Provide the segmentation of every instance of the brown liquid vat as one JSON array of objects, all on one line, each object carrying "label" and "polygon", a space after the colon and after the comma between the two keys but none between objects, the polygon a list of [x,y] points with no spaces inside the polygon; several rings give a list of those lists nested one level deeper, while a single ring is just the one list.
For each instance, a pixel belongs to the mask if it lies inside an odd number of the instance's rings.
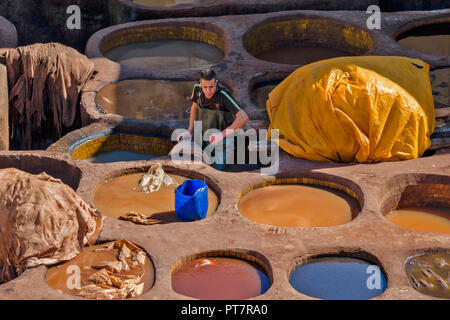
[{"label": "brown liquid vat", "polygon": [[217,300],[242,299],[246,299],[258,296],[265,293],[271,286],[273,282],[273,276],[271,267],[269,261],[259,253],[243,249],[231,249],[227,250],[220,250],[205,252],[183,258],[178,261],[173,265],[171,275],[172,289],[177,293],[199,299]]},{"label": "brown liquid vat", "polygon": [[294,18],[291,20],[284,18],[274,19],[263,22],[254,27],[245,34],[243,40],[243,44],[248,53],[257,58],[276,63],[305,65],[317,61],[340,56],[361,55],[372,49],[373,41],[371,35],[365,31],[356,27],[332,20],[307,18],[305,19]]},{"label": "brown liquid vat", "polygon": [[396,37],[396,39],[400,45],[412,49],[425,53],[435,54],[442,56],[450,56],[450,19],[443,19],[443,23],[437,23],[421,22],[420,26],[413,27],[405,31],[400,32]]},{"label": "brown liquid vat", "polygon": [[430,208],[424,207],[420,208],[410,207],[398,209],[393,210],[385,215],[386,219],[395,224],[404,228],[421,231],[443,233],[450,234],[450,208]]},{"label": "brown liquid vat", "polygon": [[[192,105],[191,97],[194,86],[198,81],[189,80],[185,81],[175,80],[149,79],[127,79],[108,83],[101,87],[96,94],[95,99],[96,105],[100,112],[119,115],[124,117],[152,122],[181,123],[187,127],[190,114],[190,108]],[[221,82],[220,85],[224,87],[230,92],[232,92],[231,88]]]},{"label": "brown liquid vat", "polygon": [[340,225],[347,223],[354,219],[361,210],[360,197],[352,189],[336,183],[315,178],[292,178],[288,179],[279,179],[252,186],[241,192],[238,202],[238,209],[242,215],[251,221],[266,225],[297,228],[304,227],[324,227]]},{"label": "brown liquid vat", "polygon": [[[124,240],[119,241],[103,243],[92,246],[87,246],[82,249],[81,253],[71,260],[49,267],[45,277],[45,281],[49,287],[67,294],[92,299],[120,299],[119,295],[111,297],[108,289],[119,289],[127,286],[126,282],[138,277],[136,284],[143,286],[138,291],[132,286],[128,286],[130,296],[126,297],[122,295],[121,299],[128,298],[132,298],[145,293],[151,289],[155,280],[155,270],[152,262],[148,254],[143,250],[137,246]],[[112,284],[104,284],[96,290],[88,290],[86,286],[91,285],[105,279],[106,274],[111,275]],[[128,254],[133,255],[134,249],[138,250],[145,256],[145,260],[141,263],[133,263],[132,258],[128,258]],[[123,247],[127,246],[132,251],[124,255],[125,259],[121,258],[119,259],[121,251],[120,247],[113,246],[114,243],[119,243],[124,242]],[[108,270],[108,273],[103,273],[101,277],[94,281],[88,279],[101,270]],[[120,262],[127,261],[128,267],[119,271],[115,268],[120,268]],[[114,281],[124,281],[118,285]],[[109,264],[112,267],[104,267]],[[77,275],[80,279],[74,279]],[[133,289],[136,290],[130,295]],[[103,293],[102,289],[106,289]]]},{"label": "brown liquid vat", "polygon": [[190,99],[195,82],[193,81],[172,81],[162,80],[135,79],[131,80],[123,80],[107,84],[100,89],[96,96],[96,104],[105,112],[120,115],[129,118],[152,121],[181,120],[189,120],[189,115],[190,107],[192,103]]},{"label": "brown liquid vat", "polygon": [[417,174],[405,174],[391,178],[382,188],[378,197],[380,206],[380,210],[384,217],[392,223],[401,227],[418,231],[444,233],[450,233],[450,179],[448,176]]},{"label": "brown liquid vat", "polygon": [[[107,180],[98,186],[94,192],[93,201],[94,206],[104,215],[116,219],[130,212],[135,212],[143,214],[149,218],[158,220],[162,224],[175,222],[179,222],[175,212],[175,196],[174,191],[178,185],[182,184],[184,180],[192,178],[181,173],[174,174],[164,169],[166,173],[174,179],[177,185],[163,186],[158,191],[147,194],[138,190],[138,184],[140,179],[145,172],[128,173],[123,175],[118,175]],[[206,218],[212,214],[218,206],[220,199],[215,190],[215,186],[210,183],[205,177],[194,177],[203,180],[208,184],[208,209]]]}]

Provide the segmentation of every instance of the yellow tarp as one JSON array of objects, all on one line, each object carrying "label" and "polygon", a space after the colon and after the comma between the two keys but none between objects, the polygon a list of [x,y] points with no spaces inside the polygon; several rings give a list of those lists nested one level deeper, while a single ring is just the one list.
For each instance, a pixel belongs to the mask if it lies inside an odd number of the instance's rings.
[{"label": "yellow tarp", "polygon": [[362,57],[346,57],[324,60],[301,67],[291,74],[271,92],[266,103],[270,121],[270,129],[278,129],[280,136],[279,144],[282,149],[297,157],[320,161],[352,162],[365,163],[402,160],[420,157],[430,145],[430,136],[434,130],[435,112],[429,76],[429,65],[420,60],[401,57],[364,56]]}]

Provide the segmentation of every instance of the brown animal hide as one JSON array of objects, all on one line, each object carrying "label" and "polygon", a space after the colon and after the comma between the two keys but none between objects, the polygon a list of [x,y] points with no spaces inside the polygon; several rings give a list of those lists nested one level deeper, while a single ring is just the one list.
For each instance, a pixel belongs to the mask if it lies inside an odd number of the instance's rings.
[{"label": "brown animal hide", "polygon": [[0,283],[10,281],[24,272],[26,268],[31,268],[43,264],[48,265],[71,259],[78,255],[86,243],[94,244],[102,226],[102,218],[96,214],[94,209],[84,202],[71,188],[44,172],[38,175],[34,175],[12,168],[0,170],[0,236]]},{"label": "brown animal hide", "polygon": [[74,49],[57,43],[39,43],[10,50],[6,54],[6,63],[8,70],[8,77],[10,89],[10,115],[11,149],[43,149],[47,139],[55,141],[68,132],[80,117],[78,108],[79,104],[79,95],[82,88],[93,73],[94,64],[89,59]]}]

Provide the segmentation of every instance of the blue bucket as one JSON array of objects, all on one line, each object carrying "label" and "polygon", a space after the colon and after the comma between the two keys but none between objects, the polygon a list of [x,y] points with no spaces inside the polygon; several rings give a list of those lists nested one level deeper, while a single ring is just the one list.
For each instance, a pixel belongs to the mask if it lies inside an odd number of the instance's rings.
[{"label": "blue bucket", "polygon": [[191,179],[183,182],[184,183],[175,189],[175,208],[176,214],[178,219],[182,221],[191,221],[203,219],[206,216],[208,208],[208,185],[204,182],[200,180],[195,179]]}]

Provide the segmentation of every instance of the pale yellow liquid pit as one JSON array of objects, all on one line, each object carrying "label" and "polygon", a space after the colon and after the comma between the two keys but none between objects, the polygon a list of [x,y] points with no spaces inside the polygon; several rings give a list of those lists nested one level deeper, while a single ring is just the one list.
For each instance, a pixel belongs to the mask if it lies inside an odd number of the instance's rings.
[{"label": "pale yellow liquid pit", "polygon": [[263,224],[284,227],[322,227],[338,225],[348,223],[358,212],[358,205],[357,201],[343,192],[339,192],[330,191],[319,188],[300,185],[275,185],[256,189],[248,193],[241,198],[238,205],[239,209],[243,216],[252,221]]},{"label": "pale yellow liquid pit", "polygon": [[404,208],[391,211],[385,216],[389,221],[401,227],[414,230],[429,232],[443,233],[450,234],[450,208]]},{"label": "pale yellow liquid pit", "polygon": [[[163,186],[157,191],[152,193],[147,194],[139,190],[138,185],[139,181],[144,173],[136,173],[113,178],[108,180],[99,186],[96,191],[94,197],[94,205],[103,215],[114,218],[118,218],[123,215],[131,211],[137,212],[156,219],[159,219],[165,222],[172,222],[177,221],[175,210],[175,195],[174,190],[188,178],[176,175],[168,175],[173,178],[177,185]],[[207,216],[211,214],[217,208],[218,202],[218,196],[208,187],[208,209]]]},{"label": "pale yellow liquid pit", "polygon": [[153,41],[130,43],[122,45],[112,49],[104,54],[106,58],[126,66],[142,69],[164,71],[197,70],[201,70],[212,66],[221,61],[224,57],[224,53],[217,47],[201,41],[175,40],[153,40]]}]

